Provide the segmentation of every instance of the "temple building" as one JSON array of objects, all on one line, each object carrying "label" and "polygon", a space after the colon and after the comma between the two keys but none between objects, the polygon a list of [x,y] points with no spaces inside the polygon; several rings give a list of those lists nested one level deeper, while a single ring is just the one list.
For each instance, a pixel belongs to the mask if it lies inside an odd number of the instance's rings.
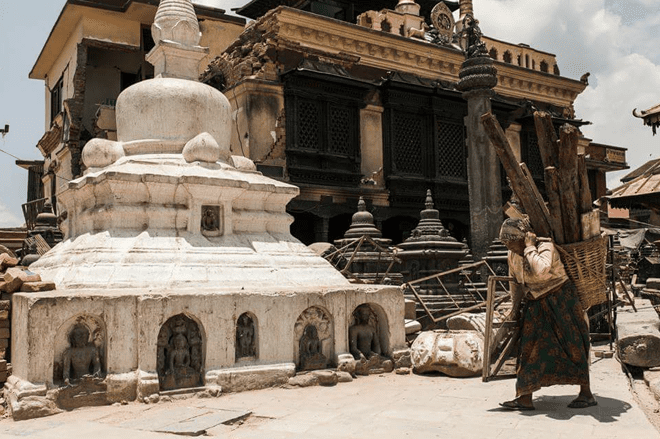
[{"label": "temple building", "polygon": [[[396,245],[406,239],[419,221],[419,206],[424,205],[427,189],[432,191],[441,220],[452,237],[470,243],[481,207],[470,201],[469,181],[481,180],[480,187],[495,188],[505,202],[511,194],[502,173],[481,171],[469,162],[468,100],[456,86],[465,56],[464,20],[474,13],[479,18],[478,1],[440,2],[403,0],[369,1],[324,0],[306,1],[252,0],[235,12],[254,21],[226,15],[221,10],[196,6],[209,56],[202,64],[200,80],[225,93],[233,107],[232,154],[249,157],[264,175],[299,186],[300,194],[286,208],[295,219],[291,233],[306,244],[340,239],[348,229],[358,198],[363,197],[378,229]],[[123,88],[150,75],[144,56],[151,44],[146,31],[155,13],[155,1],[68,1],[29,77],[46,81],[46,132],[38,145],[45,158],[43,179],[45,195],[56,206],[57,186],[85,172],[79,155],[86,141],[94,137],[114,138],[114,99]],[[557,127],[566,122],[579,127],[587,123],[574,115],[573,103],[588,84],[562,76],[555,55],[521,44],[513,44],[483,36],[484,45],[498,73],[490,103],[520,159],[526,163],[542,192],[543,170],[532,117],[535,109],[551,112]],[[625,149],[581,139],[580,150],[588,155],[589,174],[594,200],[605,194],[605,172],[627,168]],[[498,159],[487,159],[490,169],[499,168]],[[479,239],[485,250],[493,239]],[[484,251],[477,249],[474,256],[483,257]]]}]

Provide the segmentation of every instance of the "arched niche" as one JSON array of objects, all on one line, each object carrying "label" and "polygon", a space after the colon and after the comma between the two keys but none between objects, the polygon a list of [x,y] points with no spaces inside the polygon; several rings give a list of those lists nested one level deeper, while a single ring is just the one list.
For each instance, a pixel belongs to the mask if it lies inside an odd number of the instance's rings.
[{"label": "arched niche", "polygon": [[294,326],[294,357],[296,365],[299,370],[309,370],[322,369],[329,366],[334,354],[333,323],[331,315],[328,311],[318,306],[312,306],[303,311],[298,318]]},{"label": "arched niche", "polygon": [[352,340],[356,332],[361,332],[365,337],[369,331],[362,331],[361,325],[365,325],[369,327],[373,330],[374,342],[371,347],[378,345],[380,352],[375,352],[386,357],[391,356],[392,352],[390,346],[390,334],[388,318],[386,313],[380,305],[373,303],[363,303],[355,308],[351,315],[348,334],[349,336],[348,345],[351,350],[356,340]]},{"label": "arched niche", "polygon": [[105,376],[107,369],[106,353],[107,335],[105,323],[101,317],[85,314],[81,314],[70,318],[59,327],[55,337],[54,344],[53,382],[59,384],[75,384],[84,376],[94,376],[100,378]]},{"label": "arched niche", "polygon": [[202,325],[190,316],[183,314],[178,314],[168,319],[162,326],[159,332],[157,342],[157,372],[159,380],[160,390],[169,390],[199,386],[203,386],[205,345],[202,330]]},{"label": "arched niche", "polygon": [[239,316],[236,322],[235,341],[235,361],[252,361],[258,359],[258,324],[256,316],[248,311]]}]

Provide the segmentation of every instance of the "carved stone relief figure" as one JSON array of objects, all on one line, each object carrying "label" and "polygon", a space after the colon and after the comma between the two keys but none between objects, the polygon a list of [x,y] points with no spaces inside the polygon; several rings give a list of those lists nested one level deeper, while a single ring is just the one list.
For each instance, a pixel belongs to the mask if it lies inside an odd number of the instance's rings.
[{"label": "carved stone relief figure", "polygon": [[314,325],[310,324],[305,328],[299,343],[300,361],[300,370],[314,370],[326,368],[328,363],[327,358],[323,355],[317,329]]},{"label": "carved stone relief figure", "polygon": [[319,307],[314,306],[305,310],[299,317],[296,322],[294,329],[296,357],[299,370],[312,370],[324,368],[328,366],[329,360],[332,356],[332,324],[330,316],[326,311]]},{"label": "carved stone relief figure", "polygon": [[361,375],[366,375],[373,373],[390,372],[393,368],[393,362],[382,355],[381,343],[380,338],[378,320],[376,315],[369,305],[363,304],[356,308],[353,314],[354,320],[354,324],[349,327],[349,350],[357,362],[356,367],[356,374]]},{"label": "carved stone relief figure", "polygon": [[180,314],[171,318],[162,326],[158,336],[157,347],[157,369],[161,390],[168,390],[203,385],[202,356],[202,341],[198,324],[184,314]]},{"label": "carved stone relief figure", "polygon": [[206,205],[202,206],[201,221],[201,228],[202,234],[209,236],[217,236],[221,235],[221,211],[220,206],[213,206]]},{"label": "carved stone relief figure", "polygon": [[71,330],[68,337],[70,346],[63,352],[63,362],[62,377],[65,385],[69,385],[72,381],[75,382],[86,376],[100,377],[102,372],[100,356],[98,348],[90,338],[90,332],[88,327],[83,323],[77,323]]},{"label": "carved stone relief figure", "polygon": [[255,325],[254,320],[248,313],[244,313],[237,319],[236,334],[236,361],[241,360],[245,360],[256,359],[257,353],[256,325]]}]

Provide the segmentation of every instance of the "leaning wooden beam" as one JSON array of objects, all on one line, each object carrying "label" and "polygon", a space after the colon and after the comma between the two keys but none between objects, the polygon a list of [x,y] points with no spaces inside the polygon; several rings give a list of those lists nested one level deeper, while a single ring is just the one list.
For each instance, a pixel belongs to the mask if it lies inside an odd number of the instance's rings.
[{"label": "leaning wooden beam", "polygon": [[544,168],[551,166],[556,168],[558,166],[559,148],[559,141],[553,124],[551,115],[548,113],[538,111],[534,113],[534,118],[540,153],[543,162]]},{"label": "leaning wooden beam", "polygon": [[582,214],[591,212],[593,209],[590,187],[589,186],[588,175],[584,153],[583,154],[578,155],[578,170],[580,201],[580,209]]},{"label": "leaning wooden beam", "polygon": [[552,237],[552,230],[550,226],[549,220],[543,211],[544,200],[538,199],[533,195],[536,190],[531,187],[529,182],[524,175],[503,131],[499,123],[493,114],[489,112],[480,117],[485,130],[498,155],[507,175],[509,178],[513,190],[516,194],[524,210],[529,217],[532,225],[538,236]]},{"label": "leaning wooden beam", "polygon": [[554,233],[554,239],[557,244],[562,244],[565,242],[564,237],[564,232],[562,224],[562,211],[560,198],[559,181],[559,175],[557,169],[551,166],[545,168],[545,173],[546,191],[549,203],[550,219],[550,223]]},{"label": "leaning wooden beam", "polygon": [[484,349],[482,373],[482,379],[485,383],[490,378],[491,362],[491,344],[493,336],[493,323],[494,311],[496,306],[495,302],[496,292],[496,284],[499,283],[514,280],[510,277],[498,276],[489,276],[487,283],[486,314],[486,321],[484,335]]},{"label": "leaning wooden beam", "polygon": [[497,375],[515,346],[518,340],[520,333],[520,328],[515,328],[505,347],[496,361],[492,369],[489,374],[488,379]]},{"label": "leaning wooden beam", "polygon": [[455,273],[468,270],[479,267],[483,265],[487,265],[486,261],[482,260],[477,262],[469,264],[456,268],[446,271],[408,282],[408,284],[417,284],[422,283],[431,279],[449,275]]},{"label": "leaning wooden beam", "polygon": [[544,201],[542,196],[538,190],[531,174],[527,166],[523,161],[519,165],[522,172],[524,176],[527,181],[529,186],[532,190],[535,199],[540,201],[539,205],[543,214],[546,218],[550,219],[550,213]]},{"label": "leaning wooden beam", "polygon": [[565,243],[573,243],[581,240],[581,221],[578,203],[579,198],[578,196],[579,186],[577,176],[577,152],[579,137],[579,131],[573,126],[565,123],[560,130],[561,148],[559,152],[559,167],[560,197],[562,208],[562,222],[564,229],[564,233]]}]

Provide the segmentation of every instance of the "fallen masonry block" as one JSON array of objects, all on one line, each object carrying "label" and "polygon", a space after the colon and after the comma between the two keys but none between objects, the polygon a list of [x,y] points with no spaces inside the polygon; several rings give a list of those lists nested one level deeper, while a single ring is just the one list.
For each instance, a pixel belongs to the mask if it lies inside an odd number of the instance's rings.
[{"label": "fallen masonry block", "polygon": [[448,331],[430,331],[422,332],[411,346],[411,355],[414,371],[418,373],[440,372],[453,377],[462,377],[477,376],[481,374],[483,361],[483,336],[475,331],[461,331],[452,330]]},{"label": "fallen masonry block", "polygon": [[28,282],[37,282],[41,281],[41,277],[37,274],[31,272],[31,271],[22,269],[17,267],[14,267],[7,269],[4,275],[5,287],[4,291],[11,293],[18,291],[23,283]]},{"label": "fallen masonry block", "polygon": [[646,368],[660,366],[660,319],[649,300],[636,298],[635,302],[639,312],[635,312],[629,308],[619,309],[617,317],[617,328],[619,339],[617,345],[618,354],[622,362],[629,365]]},{"label": "fallen masonry block", "polygon": [[10,256],[10,255],[6,253],[2,253],[1,255],[0,253],[0,269],[3,269],[7,267],[14,267],[19,264],[18,263],[18,259]]},{"label": "fallen masonry block", "polygon": [[11,306],[11,301],[9,300],[0,300],[0,320],[7,320],[10,318]]},{"label": "fallen masonry block", "polygon": [[652,289],[656,289],[660,290],[660,278],[648,278],[646,282],[646,288]]},{"label": "fallen masonry block", "polygon": [[42,281],[37,282],[24,282],[19,290],[22,292],[36,292],[56,290],[56,286],[54,282]]}]

